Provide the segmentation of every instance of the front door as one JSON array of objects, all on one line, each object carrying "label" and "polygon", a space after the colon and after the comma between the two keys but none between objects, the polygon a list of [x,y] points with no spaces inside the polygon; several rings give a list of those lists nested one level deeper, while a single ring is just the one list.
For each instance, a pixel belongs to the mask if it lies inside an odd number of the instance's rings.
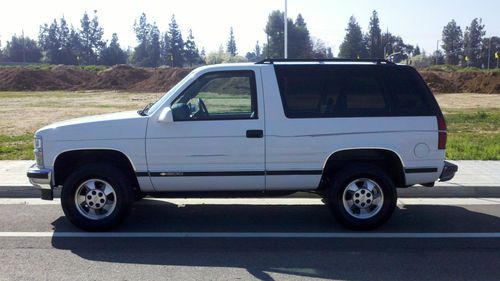
[{"label": "front door", "polygon": [[264,142],[263,133],[264,128],[262,103],[260,79],[255,79],[260,73],[250,70],[210,72],[201,75],[174,100],[170,105],[175,121],[170,123],[161,123],[150,120],[147,133],[146,150],[150,178],[156,191],[213,191],[236,190],[264,190],[265,186]]}]

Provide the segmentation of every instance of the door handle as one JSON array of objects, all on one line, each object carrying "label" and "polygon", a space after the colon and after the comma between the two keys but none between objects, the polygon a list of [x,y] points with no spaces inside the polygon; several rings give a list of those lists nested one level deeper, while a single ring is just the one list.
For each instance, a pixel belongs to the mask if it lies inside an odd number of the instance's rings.
[{"label": "door handle", "polygon": [[263,130],[247,130],[246,133],[246,137],[249,138],[263,138]]}]

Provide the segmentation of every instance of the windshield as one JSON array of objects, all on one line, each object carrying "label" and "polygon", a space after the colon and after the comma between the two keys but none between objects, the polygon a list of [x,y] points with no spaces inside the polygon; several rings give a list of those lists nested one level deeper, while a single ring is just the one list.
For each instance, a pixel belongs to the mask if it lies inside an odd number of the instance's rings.
[{"label": "windshield", "polygon": [[150,114],[155,112],[165,101],[167,99],[174,93],[183,85],[196,74],[192,72],[184,78],[179,82],[157,101],[149,106],[146,106],[145,110],[141,112],[145,115],[150,115]]}]

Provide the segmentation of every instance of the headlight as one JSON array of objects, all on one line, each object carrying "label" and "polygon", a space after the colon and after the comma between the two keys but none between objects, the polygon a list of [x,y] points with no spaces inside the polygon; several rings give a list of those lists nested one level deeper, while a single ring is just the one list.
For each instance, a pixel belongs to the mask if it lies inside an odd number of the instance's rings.
[{"label": "headlight", "polygon": [[35,136],[34,141],[34,150],[35,160],[38,167],[43,168],[44,164],[43,163],[43,149],[42,138],[39,136]]}]

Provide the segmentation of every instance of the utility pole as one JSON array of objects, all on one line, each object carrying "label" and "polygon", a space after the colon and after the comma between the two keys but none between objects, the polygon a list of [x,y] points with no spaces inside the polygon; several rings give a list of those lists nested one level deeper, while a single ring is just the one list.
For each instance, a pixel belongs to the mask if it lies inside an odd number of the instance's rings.
[{"label": "utility pole", "polygon": [[489,42],[488,51],[488,55],[487,68],[489,71],[490,67],[491,51],[491,45],[492,37],[491,35]]},{"label": "utility pole", "polygon": [[389,30],[387,26],[386,37],[386,41],[384,45],[384,59],[388,59],[388,53],[387,55],[388,48],[387,50],[387,45],[389,42],[389,38],[388,40],[389,34]]},{"label": "utility pole", "polygon": [[438,60],[439,44],[440,40],[437,40],[436,46],[435,61],[435,65],[438,65]]},{"label": "utility pole", "polygon": [[288,57],[288,48],[287,50],[288,42],[288,28],[287,11],[287,0],[285,0],[285,4],[284,21],[284,58],[287,59]]},{"label": "utility pole", "polygon": [[22,34],[23,48],[23,63],[26,63],[26,51],[25,49],[26,47],[24,34],[24,30],[22,30]]}]

